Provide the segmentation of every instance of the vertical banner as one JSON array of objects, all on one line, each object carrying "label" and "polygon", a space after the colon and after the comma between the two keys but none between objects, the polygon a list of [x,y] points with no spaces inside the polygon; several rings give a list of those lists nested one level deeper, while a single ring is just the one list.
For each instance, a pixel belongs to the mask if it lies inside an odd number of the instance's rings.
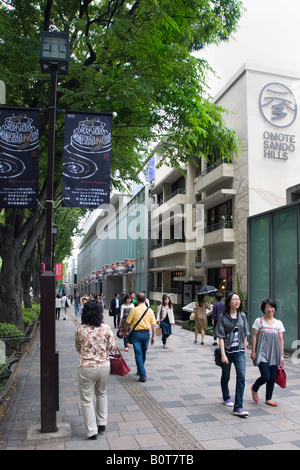
[{"label": "vertical banner", "polygon": [[19,108],[6,108],[4,107],[0,109],[0,207],[35,207],[38,196],[38,177],[39,169],[38,165],[39,149],[39,111]]},{"label": "vertical banner", "polygon": [[55,276],[56,280],[61,279],[63,279],[63,263],[55,263]]},{"label": "vertical banner", "polygon": [[110,178],[111,156],[112,130],[112,114],[96,113],[66,113],[65,124],[63,168],[63,182],[62,187],[63,207],[96,208],[101,204],[110,202]]}]

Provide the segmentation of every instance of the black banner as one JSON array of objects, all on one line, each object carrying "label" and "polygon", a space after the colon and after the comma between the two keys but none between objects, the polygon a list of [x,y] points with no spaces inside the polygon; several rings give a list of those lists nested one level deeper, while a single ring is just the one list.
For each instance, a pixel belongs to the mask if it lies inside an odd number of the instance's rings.
[{"label": "black banner", "polygon": [[63,181],[62,188],[63,206],[68,207],[95,208],[104,203],[110,203],[110,178],[111,156],[112,130],[112,115],[101,113],[76,113],[66,113],[65,124],[63,168]]},{"label": "black banner", "polygon": [[39,151],[39,111],[19,108],[0,108],[0,207],[4,208],[11,207],[35,207],[38,195],[38,177],[39,167],[38,163]]}]

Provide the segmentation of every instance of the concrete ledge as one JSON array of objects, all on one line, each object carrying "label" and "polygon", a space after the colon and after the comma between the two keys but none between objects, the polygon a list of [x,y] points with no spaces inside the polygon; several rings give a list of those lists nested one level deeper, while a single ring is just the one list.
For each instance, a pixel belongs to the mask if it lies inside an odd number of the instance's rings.
[{"label": "concrete ledge", "polygon": [[28,440],[41,440],[57,438],[64,438],[70,436],[71,436],[71,429],[70,424],[66,423],[61,423],[56,427],[58,428],[57,432],[46,433],[42,433],[41,430],[41,426],[38,424],[30,426],[27,431],[26,438]]}]

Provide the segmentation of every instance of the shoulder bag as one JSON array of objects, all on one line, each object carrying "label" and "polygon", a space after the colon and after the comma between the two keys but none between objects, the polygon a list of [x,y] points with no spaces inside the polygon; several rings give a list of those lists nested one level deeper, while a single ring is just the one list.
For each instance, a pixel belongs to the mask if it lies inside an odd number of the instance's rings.
[{"label": "shoulder bag", "polygon": [[[220,347],[216,348],[215,347],[214,354],[214,361],[217,366],[222,367],[221,352],[221,351]],[[225,325],[224,326],[226,336],[233,330],[234,326],[229,330],[226,330]]]},{"label": "shoulder bag", "polygon": [[[157,313],[157,321],[158,321],[162,322],[161,321],[162,305],[159,305]],[[162,336],[162,330],[161,326],[156,326],[156,336]]]},{"label": "shoulder bag", "polygon": [[129,333],[128,336],[128,340],[129,344],[132,344],[131,335],[134,330],[140,322],[147,312],[149,308],[148,306],[147,308],[143,314],[137,322]]}]

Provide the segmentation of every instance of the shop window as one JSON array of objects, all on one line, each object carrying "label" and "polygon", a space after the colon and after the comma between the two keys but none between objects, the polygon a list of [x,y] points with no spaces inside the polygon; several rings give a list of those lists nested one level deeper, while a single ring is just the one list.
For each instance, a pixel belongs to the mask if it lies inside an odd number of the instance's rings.
[{"label": "shop window", "polygon": [[208,285],[211,285],[217,288],[220,292],[224,293],[224,298],[227,294],[227,293],[232,291],[232,269],[231,267],[223,268],[225,267],[221,268],[216,268],[208,269]]},{"label": "shop window", "polygon": [[177,180],[173,183],[172,182],[172,187],[171,192],[173,193],[178,190],[181,189],[185,189],[185,177],[182,176],[182,177]]}]

